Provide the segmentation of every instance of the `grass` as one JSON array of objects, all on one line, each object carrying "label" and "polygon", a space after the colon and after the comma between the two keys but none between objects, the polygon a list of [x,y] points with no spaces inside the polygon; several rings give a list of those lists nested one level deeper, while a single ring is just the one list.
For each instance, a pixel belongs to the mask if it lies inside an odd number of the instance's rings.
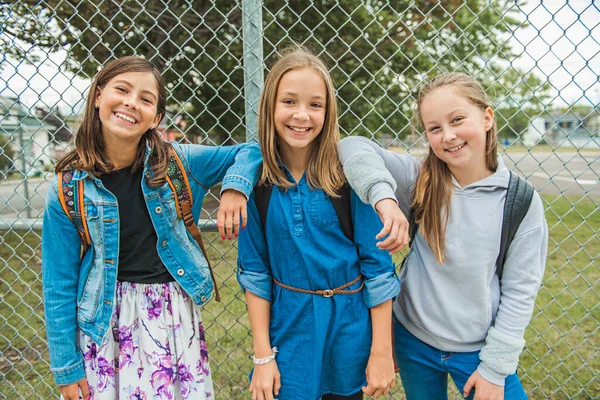
[{"label": "grass", "polygon": [[[519,373],[531,399],[591,399],[600,397],[600,358],[598,352],[600,344],[600,268],[598,264],[600,249],[600,214],[597,203],[589,199],[573,199],[544,196],[547,207],[546,215],[550,231],[549,255],[544,282],[537,299],[533,319],[526,333],[527,347],[521,357]],[[0,398],[19,399],[58,398],[58,393],[48,369],[48,354],[45,341],[41,295],[39,237],[35,231],[25,232],[4,232],[0,234],[0,303],[2,307],[0,318]],[[218,275],[223,302],[210,301],[203,312],[205,326],[207,330],[213,378],[219,398],[242,399],[249,398],[247,376],[252,366],[250,358],[252,342],[244,298],[235,277],[237,251],[236,242],[223,241],[215,234],[207,234],[210,241],[209,255]],[[398,380],[396,392],[390,398],[405,399]],[[456,395],[455,389],[450,388],[451,398]],[[396,256],[398,265],[403,256]]]}]

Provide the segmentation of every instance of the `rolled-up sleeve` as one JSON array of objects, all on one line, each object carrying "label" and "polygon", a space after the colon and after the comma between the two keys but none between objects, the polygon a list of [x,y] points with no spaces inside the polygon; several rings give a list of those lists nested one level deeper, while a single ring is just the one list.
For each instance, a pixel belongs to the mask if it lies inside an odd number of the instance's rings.
[{"label": "rolled-up sleeve", "polygon": [[273,282],[269,259],[268,250],[263,229],[253,195],[248,202],[248,218],[246,228],[240,231],[238,242],[238,258],[237,279],[242,288],[268,301],[272,301],[272,290]]},{"label": "rolled-up sleeve", "polygon": [[388,252],[384,250],[380,250],[376,245],[377,241],[375,238],[383,226],[379,218],[372,207],[362,202],[354,192],[352,192],[352,209],[354,224],[354,239],[361,263],[360,269],[364,279],[363,299],[368,308],[374,307],[397,296],[400,291],[400,283],[396,274],[394,265]]}]

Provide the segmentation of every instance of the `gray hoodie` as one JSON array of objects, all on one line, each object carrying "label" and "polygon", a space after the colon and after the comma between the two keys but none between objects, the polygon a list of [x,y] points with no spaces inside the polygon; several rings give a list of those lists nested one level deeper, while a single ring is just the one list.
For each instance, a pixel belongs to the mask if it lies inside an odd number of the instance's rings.
[{"label": "gray hoodie", "polygon": [[[462,188],[453,177],[453,190],[445,242],[445,264],[439,264],[423,236],[418,232],[400,276],[402,290],[394,305],[394,314],[407,330],[424,342],[441,350],[451,352],[465,352],[481,350],[478,370],[485,379],[497,385],[503,385],[506,376],[515,372],[524,343],[524,332],[530,321],[536,297],[544,272],[547,249],[548,231],[541,197],[535,192],[529,211],[520,226],[508,251],[500,289],[495,263],[499,252],[504,202],[509,179],[509,172],[500,157],[497,172],[486,178]],[[395,198],[404,214],[408,216],[414,187],[422,161],[409,155],[402,155],[383,149],[363,137],[348,137],[340,142],[339,147],[345,173],[350,184],[362,200],[373,205],[385,198]]]}]

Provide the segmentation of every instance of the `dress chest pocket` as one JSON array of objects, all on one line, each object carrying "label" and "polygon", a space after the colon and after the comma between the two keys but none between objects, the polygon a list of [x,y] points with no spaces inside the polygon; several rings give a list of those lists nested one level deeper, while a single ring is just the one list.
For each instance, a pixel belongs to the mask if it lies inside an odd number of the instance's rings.
[{"label": "dress chest pocket", "polygon": [[319,189],[318,191],[312,192],[310,196],[309,212],[312,222],[319,227],[327,227],[334,223],[337,219],[337,215],[329,195]]}]

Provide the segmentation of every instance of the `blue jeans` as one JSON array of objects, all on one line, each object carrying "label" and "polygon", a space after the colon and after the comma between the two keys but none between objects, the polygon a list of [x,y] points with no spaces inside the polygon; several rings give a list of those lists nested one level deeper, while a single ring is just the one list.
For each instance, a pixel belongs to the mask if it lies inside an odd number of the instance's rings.
[{"label": "blue jeans", "polygon": [[[469,352],[446,352],[435,348],[419,340],[401,325],[395,317],[394,321],[395,351],[403,386],[408,400],[448,400],[448,373],[462,395],[464,386],[469,378],[477,368],[480,362],[479,357],[479,351]],[[527,396],[516,373],[506,377],[504,399],[509,400],[526,400]],[[473,389],[467,399],[473,399],[474,395]]]}]

